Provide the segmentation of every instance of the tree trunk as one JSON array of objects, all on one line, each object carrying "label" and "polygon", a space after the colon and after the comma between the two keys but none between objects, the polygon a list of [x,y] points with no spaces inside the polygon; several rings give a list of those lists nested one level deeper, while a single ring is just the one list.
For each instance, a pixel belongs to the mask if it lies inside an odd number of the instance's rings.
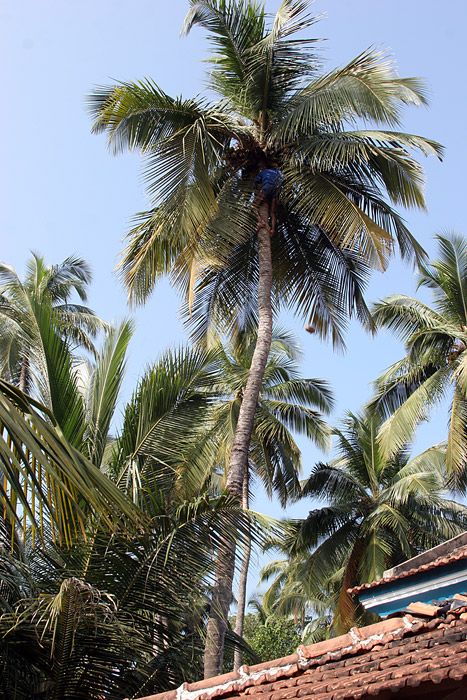
[{"label": "tree trunk", "polygon": [[[238,636],[243,637],[245,611],[246,607],[246,593],[249,568],[251,553],[251,538],[249,537],[245,547],[245,551],[239,578],[239,590],[237,602],[237,610],[235,632]],[[249,507],[249,468],[248,464],[244,474],[243,489],[242,508],[247,511]],[[243,664],[243,652],[237,647],[234,652],[234,670],[237,670]]]},{"label": "tree trunk", "polygon": [[[271,300],[272,278],[271,237],[267,227],[261,226],[258,230],[258,247],[259,269],[258,298],[258,327],[257,340],[241,405],[231,453],[227,486],[230,491],[239,495],[242,493],[243,475],[248,463],[248,455],[251,437],[253,430],[255,414],[272,340],[272,311]],[[259,223],[269,220],[269,205],[265,202],[259,209]]]},{"label": "tree trunk", "polygon": [[[229,493],[241,499],[244,474],[248,464],[248,454],[254,423],[255,414],[272,340],[272,309],[271,305],[272,273],[271,238],[267,223],[270,215],[268,202],[263,201],[258,207],[258,249],[259,271],[258,294],[258,328],[257,339],[239,413],[231,454],[226,486]],[[232,592],[235,567],[235,542],[227,542],[219,548],[217,564],[217,576],[207,629],[204,659],[204,674],[206,678],[220,674],[222,670],[224,643],[228,614],[232,598]]]},{"label": "tree trunk", "polygon": [[210,614],[207,626],[204,656],[204,678],[210,678],[222,673],[225,634],[227,627],[228,614],[232,598],[232,590],[235,568],[235,542],[227,541],[219,548],[217,556],[216,575],[216,580],[212,596]]},{"label": "tree trunk", "polygon": [[28,393],[29,377],[29,360],[26,355],[21,362],[21,366],[19,378],[18,383],[18,388],[24,393]]}]

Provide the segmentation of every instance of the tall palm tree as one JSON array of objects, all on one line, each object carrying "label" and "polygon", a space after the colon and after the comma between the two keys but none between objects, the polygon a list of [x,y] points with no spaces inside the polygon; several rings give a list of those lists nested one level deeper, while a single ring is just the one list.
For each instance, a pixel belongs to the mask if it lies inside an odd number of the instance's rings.
[{"label": "tall palm tree", "polygon": [[[143,215],[131,235],[121,265],[131,299],[143,302],[160,276],[171,272],[193,306],[197,291],[207,288],[230,322],[244,306],[258,321],[257,341],[238,419],[227,484],[230,491],[240,498],[257,403],[272,338],[273,310],[284,302],[307,317],[310,329],[341,343],[344,321],[352,311],[371,327],[362,297],[362,264],[384,269],[397,241],[403,256],[420,258],[423,252],[383,195],[398,205],[424,207],[421,168],[410,152],[414,150],[441,155],[441,147],[433,141],[394,130],[400,123],[401,106],[426,103],[422,83],[416,78],[398,78],[388,60],[371,50],[365,51],[344,67],[319,76],[314,41],[295,36],[315,23],[302,0],[284,0],[270,26],[264,6],[254,0],[192,0],[183,31],[198,25],[207,30],[214,51],[209,88],[220,97],[217,103],[201,98],[171,98],[151,79],[98,89],[91,99],[95,132],[107,132],[113,150],[137,148],[147,157],[147,177],[155,208]],[[220,618],[210,621],[208,636],[209,651],[206,675],[218,674],[233,576],[234,552],[223,553],[224,570],[219,585]],[[265,168],[283,176],[283,187],[270,197],[255,184]],[[358,127],[361,123],[374,122],[376,131]]]},{"label": "tall palm tree", "polygon": [[[297,365],[298,351],[293,339],[288,333],[277,331],[273,335],[271,349],[265,370],[251,438],[249,458],[244,474],[242,506],[245,510],[249,509],[253,476],[261,481],[270,498],[274,493],[284,506],[289,499],[298,497],[300,491],[301,453],[290,431],[305,435],[312,440],[322,449],[327,449],[329,440],[329,430],[316,408],[327,414],[332,407],[331,394],[325,382],[321,380],[301,377]],[[256,341],[256,332],[238,330],[227,345],[219,341],[211,347],[218,364],[217,376],[212,387],[212,425],[202,438],[208,442],[214,464],[222,466],[226,480],[228,475],[230,455],[243,394],[247,381]],[[246,602],[246,592],[251,546],[248,540],[244,554],[239,577],[235,633],[242,637]],[[234,654],[234,664],[237,669],[242,664],[242,650],[237,648]],[[201,450],[199,458],[204,459],[205,455]]]},{"label": "tall palm tree", "polygon": [[448,499],[443,446],[435,446],[414,457],[409,457],[409,445],[405,444],[386,458],[377,439],[382,419],[368,410],[361,415],[348,414],[341,429],[336,429],[337,455],[331,462],[317,464],[303,488],[303,495],[326,501],[323,506],[315,509],[302,521],[289,524],[288,541],[289,561],[282,567],[275,565],[278,581],[272,585],[283,590],[284,597],[302,607],[326,599],[322,592],[334,595],[334,630],[341,632],[356,622],[357,610],[347,591],[351,586],[381,578],[384,570],[465,530],[467,525],[467,507]]},{"label": "tall palm tree", "polygon": [[82,303],[87,300],[87,288],[91,281],[90,268],[84,260],[71,256],[58,265],[47,266],[43,258],[34,253],[27,264],[26,276],[22,281],[11,266],[0,263],[0,373],[4,378],[18,385],[22,391],[35,393],[45,405],[51,408],[50,386],[49,373],[54,370],[48,365],[45,346],[47,342],[49,316],[53,316],[53,324],[60,337],[67,338],[76,345],[94,353],[93,339],[98,331],[106,326],[89,307],[71,301],[73,294],[77,295]]},{"label": "tall palm tree", "polygon": [[458,488],[465,489],[467,485],[467,300],[467,240],[462,235],[438,235],[439,258],[420,268],[418,286],[429,289],[433,297],[432,307],[418,299],[403,295],[393,295],[375,305],[374,318],[378,326],[392,330],[404,341],[406,356],[391,366],[378,380],[375,404],[387,418],[381,429],[381,446],[387,454],[410,438],[419,421],[427,417],[431,408],[446,395],[452,395],[446,460],[448,470]]}]

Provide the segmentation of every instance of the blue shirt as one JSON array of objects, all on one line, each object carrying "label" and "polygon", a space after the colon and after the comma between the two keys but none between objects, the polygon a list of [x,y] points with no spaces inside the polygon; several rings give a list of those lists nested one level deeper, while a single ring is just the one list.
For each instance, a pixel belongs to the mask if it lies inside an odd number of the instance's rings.
[{"label": "blue shirt", "polygon": [[283,176],[280,170],[270,168],[266,168],[261,170],[256,177],[255,182],[258,184],[260,184],[263,191],[266,195],[272,195],[276,193],[283,181]]}]

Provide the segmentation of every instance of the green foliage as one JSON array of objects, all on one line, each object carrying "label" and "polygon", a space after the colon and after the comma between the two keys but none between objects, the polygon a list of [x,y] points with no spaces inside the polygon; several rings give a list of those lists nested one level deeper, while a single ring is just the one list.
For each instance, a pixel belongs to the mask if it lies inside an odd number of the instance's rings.
[{"label": "green foliage", "polygon": [[[25,474],[54,478],[59,488],[65,480],[73,487],[74,500],[54,499],[51,503],[23,490],[23,481],[17,483],[19,506],[43,511],[43,546],[32,546],[36,530],[23,528],[23,543],[15,537],[20,527],[1,529],[0,554],[1,595],[0,600],[0,660],[6,693],[30,699],[42,688],[48,698],[108,698],[147,694],[200,677],[204,623],[213,571],[213,552],[227,541],[256,541],[262,521],[245,514],[234,500],[217,492],[204,471],[200,472],[189,460],[202,436],[213,400],[224,401],[218,349],[214,352],[184,349],[167,353],[146,373],[125,410],[123,429],[115,441],[109,440],[109,430],[123,376],[131,326],[128,322],[108,331],[94,359],[73,373],[74,357],[67,343],[58,334],[57,355],[47,349],[46,358],[51,365],[63,356],[68,371],[61,376],[54,365],[49,376],[58,376],[64,420],[70,415],[66,407],[80,401],[78,448],[70,445],[60,431],[52,413],[14,387],[2,381],[1,419],[6,430],[3,470],[9,478],[12,464],[22,479]],[[67,547],[63,546],[58,526],[64,526]],[[53,518],[55,502],[61,507],[57,524]],[[104,472],[115,477],[120,488],[116,487]],[[74,525],[74,508],[81,517]],[[138,512],[127,495],[141,508]]]},{"label": "green foliage", "polygon": [[263,578],[273,577],[273,583],[264,597],[266,604],[280,614],[293,614],[304,623],[309,616],[320,617],[334,613],[334,630],[347,630],[361,613],[347,591],[354,585],[379,579],[385,570],[464,531],[467,526],[467,508],[448,497],[445,464],[445,445],[435,446],[414,457],[410,457],[408,444],[393,450],[388,458],[378,439],[382,418],[368,410],[361,416],[349,413],[342,427],[335,430],[337,442],[336,457],[328,463],[318,463],[303,486],[302,494],[324,502],[321,507],[314,508],[304,520],[285,522],[283,536],[272,541],[271,545],[286,555],[285,559],[270,563],[263,572]]},{"label": "green foliage", "polygon": [[380,440],[382,448],[387,455],[411,438],[417,425],[428,416],[431,408],[447,395],[452,396],[446,461],[453,485],[462,490],[467,487],[467,470],[466,465],[467,443],[466,423],[467,409],[467,240],[459,234],[437,236],[440,257],[420,268],[419,285],[430,290],[433,298],[433,308],[417,299],[402,295],[394,295],[375,305],[374,318],[378,326],[390,329],[404,341],[407,356],[391,366],[376,382],[376,396],[373,403],[387,419],[381,428]]},{"label": "green foliage", "polygon": [[[243,636],[244,648],[242,648],[245,662],[250,664],[268,661],[282,657],[295,652],[297,648],[302,642],[300,626],[292,619],[284,616],[276,615],[274,613],[266,614],[263,606],[258,601],[254,600],[249,602],[249,607],[256,607],[256,612],[245,614]],[[225,673],[232,668],[233,660],[233,646],[227,639],[224,667]],[[231,629],[235,629],[236,617],[234,616],[229,620]]]},{"label": "green foliage", "polygon": [[89,516],[92,511],[112,528],[118,527],[123,517],[134,526],[141,520],[132,505],[107,477],[66,439],[51,413],[42,405],[23,394],[20,390],[0,379],[0,467],[2,475],[0,489],[1,519],[9,523],[13,532],[24,537],[28,523],[32,528],[33,539],[37,531],[43,538],[47,526],[52,528],[53,537],[70,544],[77,538],[85,535],[85,527]]},{"label": "green foliage", "polygon": [[17,547],[12,554],[5,544],[6,531],[0,532],[0,664],[4,697],[34,698],[39,686],[46,690],[46,700],[82,698],[92,700],[150,694],[197,678],[201,675],[202,632],[213,566],[211,550],[229,538],[243,540],[256,526],[233,500],[224,496],[212,499],[205,495],[183,502],[160,494],[154,500],[151,521],[129,538],[96,527],[92,538],[66,549],[54,545],[50,540],[41,548]]},{"label": "green foliage", "polygon": [[261,623],[257,621],[253,624],[252,615],[247,615],[245,622],[245,639],[257,655],[261,661],[267,661],[285,656],[295,652],[297,648],[301,643],[301,637],[297,630],[297,626],[293,620],[282,617],[269,617],[265,623]]},{"label": "green foliage", "polygon": [[[467,508],[448,499],[445,466],[465,486],[466,423],[467,259],[465,239],[439,236],[440,259],[430,265],[393,205],[424,208],[423,172],[413,152],[441,157],[443,149],[435,141],[399,131],[404,106],[426,104],[425,89],[418,78],[399,78],[388,58],[370,48],[340,68],[322,73],[314,40],[303,35],[315,22],[303,0],[283,0],[273,20],[256,0],[191,0],[183,32],[202,26],[211,44],[209,98],[170,97],[151,78],[98,89],[90,100],[95,132],[105,132],[112,150],[138,149],[145,158],[151,209],[138,215],[119,266],[132,302],[144,302],[161,276],[169,274],[185,298],[184,313],[197,346],[169,351],[145,372],[124,412],[123,424],[115,439],[110,436],[132,331],[129,321],[111,329],[84,305],[91,276],[87,263],[73,256],[52,267],[34,253],[23,280],[6,264],[0,265],[0,665],[4,697],[99,700],[151,694],[199,677],[216,553],[260,540],[268,520],[244,511],[222,489],[257,337],[259,269],[254,181],[262,163],[281,169],[285,179],[277,201],[277,226],[272,237],[272,311],[277,316],[285,306],[302,315],[318,335],[342,347],[348,319],[354,314],[368,331],[384,325],[401,334],[408,354],[379,380],[375,410],[348,416],[336,434],[337,457],[315,467],[304,485],[298,481],[302,460],[293,433],[301,433],[325,448],[330,433],[321,415],[332,408],[332,395],[325,381],[299,376],[296,350],[287,333],[276,332],[263,377],[249,449],[250,465],[269,493],[277,493],[282,504],[303,495],[323,502],[302,521],[288,521],[272,531],[269,544],[284,555],[263,571],[273,582],[256,612],[245,617],[244,639],[253,661],[274,659],[292,653],[303,638],[308,644],[352,625],[360,614],[347,594],[348,586],[380,577],[384,569],[467,528]],[[433,291],[436,309],[404,296],[379,303],[372,317],[363,296],[371,269],[385,269],[395,248],[421,265],[420,283]],[[428,407],[454,385],[449,441],[410,458],[409,439]]]},{"label": "green foliage", "polygon": [[[199,0],[191,2],[183,30],[186,34],[198,26],[206,30],[213,50],[209,77],[212,99],[171,97],[150,79],[98,88],[89,99],[94,132],[105,132],[114,151],[137,148],[145,157],[148,187],[153,203],[151,210],[138,216],[119,265],[132,302],[144,303],[160,276],[170,273],[187,300],[187,317],[196,339],[205,338],[210,328],[218,326],[230,333],[239,319],[255,320],[258,267],[254,181],[262,160],[284,172],[285,180],[278,200],[276,233],[273,238],[273,304],[276,311],[284,304],[306,318],[321,337],[329,337],[340,346],[349,315],[355,314],[370,330],[373,326],[362,295],[370,268],[384,269],[396,245],[403,256],[421,261],[424,253],[386,198],[396,205],[424,207],[423,173],[412,152],[441,157],[442,147],[432,140],[399,131],[403,107],[426,104],[425,88],[419,79],[398,77],[389,58],[369,48],[343,67],[321,75],[315,39],[302,34],[316,23],[305,2],[284,0],[271,23],[260,2]],[[357,128],[372,121],[375,130]]]},{"label": "green foliage", "polygon": [[[239,332],[227,344],[216,338],[209,350],[186,348],[166,352],[143,377],[125,412],[123,428],[113,447],[109,468],[133,499],[144,498],[144,490],[139,486],[143,480],[151,491],[156,487],[188,497],[199,492],[201,485],[217,494],[223,487],[243,390],[247,379],[256,337],[254,332]],[[330,411],[332,397],[329,387],[323,380],[300,377],[297,362],[297,350],[289,334],[277,330],[266,370],[250,450],[250,461],[253,472],[262,482],[268,494],[276,493],[283,504],[300,493],[299,476],[301,469],[301,455],[291,431],[304,434],[321,446],[328,446],[329,430],[320,413]]]}]

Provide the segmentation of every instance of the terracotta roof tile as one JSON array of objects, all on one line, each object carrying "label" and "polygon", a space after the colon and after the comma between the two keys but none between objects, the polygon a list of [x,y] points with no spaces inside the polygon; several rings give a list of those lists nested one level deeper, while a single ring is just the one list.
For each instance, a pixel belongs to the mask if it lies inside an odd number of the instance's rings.
[{"label": "terracotta roof tile", "polygon": [[385,584],[395,581],[443,566],[454,563],[467,558],[467,545],[460,547],[448,554],[421,565],[393,575],[385,576],[379,580],[364,584],[348,589],[348,593],[357,594],[363,590],[372,589]]},{"label": "terracotta roof tile", "polygon": [[314,700],[338,700],[367,698],[375,696],[384,691],[398,691],[405,687],[420,686],[429,693],[433,683],[455,683],[467,678],[467,606],[453,611],[445,618],[419,620],[410,616],[391,618],[367,627],[353,629],[347,634],[315,645],[299,647],[296,654],[263,664],[242,667],[239,671],[195,683],[185,684],[176,691],[153,696],[140,700],[212,700],[219,697],[228,700],[290,700],[312,696]]}]

